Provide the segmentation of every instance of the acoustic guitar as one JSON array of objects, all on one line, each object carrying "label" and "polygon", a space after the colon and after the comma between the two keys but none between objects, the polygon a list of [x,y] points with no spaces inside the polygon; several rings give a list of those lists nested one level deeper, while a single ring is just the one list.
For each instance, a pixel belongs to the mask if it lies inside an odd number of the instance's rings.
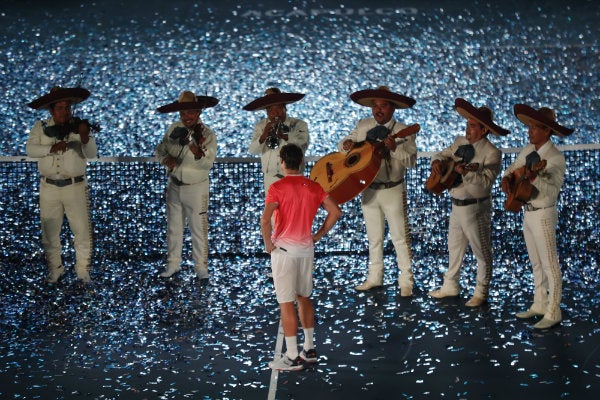
[{"label": "acoustic guitar", "polygon": [[[437,174],[432,170],[426,182],[426,189],[431,192],[439,196],[443,191],[448,190],[454,187],[457,179],[460,175],[455,169],[456,164],[461,162],[459,161],[449,160],[447,161],[442,161],[442,174]],[[469,163],[464,166],[465,170],[470,171],[476,171],[479,167],[479,163]]]},{"label": "acoustic guitar", "polygon": [[[310,179],[320,184],[335,202],[340,205],[354,198],[371,184],[379,171],[381,163],[381,155],[379,149],[385,144],[381,141],[373,145],[368,142],[357,143],[348,153],[338,152],[328,154],[317,161],[311,171]],[[413,124],[390,136],[394,138],[403,138],[417,133],[420,129],[419,124]]]},{"label": "acoustic guitar", "polygon": [[[524,166],[513,171],[511,180],[509,183],[510,190],[504,205],[505,210],[513,212],[520,212],[523,205],[529,201],[536,190],[529,180],[526,176],[527,166]],[[536,172],[545,168],[547,163],[546,160],[542,160],[532,165],[531,170],[532,172]]]}]

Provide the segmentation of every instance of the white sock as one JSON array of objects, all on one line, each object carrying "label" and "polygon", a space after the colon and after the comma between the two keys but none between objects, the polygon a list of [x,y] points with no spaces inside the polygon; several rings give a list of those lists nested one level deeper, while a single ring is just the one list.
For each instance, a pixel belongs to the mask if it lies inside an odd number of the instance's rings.
[{"label": "white sock", "polygon": [[286,353],[285,353],[287,357],[293,360],[297,358],[299,354],[298,355],[297,340],[297,336],[293,336],[289,337],[285,337],[286,347]]},{"label": "white sock", "polygon": [[304,342],[303,346],[304,350],[309,350],[314,349],[314,343],[313,339],[314,333],[314,328],[305,328],[307,329],[303,329],[304,333]]}]

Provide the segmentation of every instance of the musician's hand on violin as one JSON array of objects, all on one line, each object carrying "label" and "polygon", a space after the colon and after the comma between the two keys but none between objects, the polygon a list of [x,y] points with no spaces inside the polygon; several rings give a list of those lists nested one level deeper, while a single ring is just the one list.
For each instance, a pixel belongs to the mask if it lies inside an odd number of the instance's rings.
[{"label": "musician's hand on violin", "polygon": [[59,141],[51,147],[50,152],[51,153],[64,153],[67,149],[67,142],[65,141]]},{"label": "musician's hand on violin", "polygon": [[397,147],[396,142],[394,137],[389,136],[384,139],[384,144],[390,151],[391,152],[395,151]]},{"label": "musician's hand on violin", "polygon": [[171,156],[167,156],[163,161],[163,165],[165,165],[169,171],[172,171],[176,166],[176,158],[175,158]]},{"label": "musician's hand on violin", "polygon": [[510,194],[511,188],[511,177],[510,175],[502,178],[501,183],[501,189],[504,193],[509,194]]},{"label": "musician's hand on violin", "polygon": [[193,142],[190,142],[188,146],[189,146],[190,150],[194,155],[196,159],[199,159],[205,155],[204,151],[197,145]]},{"label": "musician's hand on violin", "polygon": [[342,147],[344,151],[350,151],[354,147],[354,143],[352,140],[348,139],[343,142]]},{"label": "musician's hand on violin", "polygon": [[79,122],[77,130],[78,130],[78,134],[80,135],[81,142],[84,144],[88,143],[89,139],[90,130],[90,126],[88,122],[83,120]]}]

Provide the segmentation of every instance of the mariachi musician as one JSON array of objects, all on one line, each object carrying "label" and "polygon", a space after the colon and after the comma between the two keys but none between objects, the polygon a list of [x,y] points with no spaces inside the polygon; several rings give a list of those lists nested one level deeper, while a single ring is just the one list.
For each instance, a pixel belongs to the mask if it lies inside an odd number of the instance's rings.
[{"label": "mariachi musician", "polygon": [[398,284],[402,297],[412,296],[414,281],[412,268],[411,247],[407,217],[407,199],[405,177],[406,169],[415,167],[417,158],[416,139],[415,134],[402,138],[393,138],[393,134],[407,127],[393,118],[394,110],[410,108],[416,103],[415,99],[392,92],[387,86],[381,86],[376,89],[366,89],[351,94],[350,98],[359,105],[370,107],[373,117],[359,120],[355,128],[338,142],[338,151],[347,153],[364,141],[374,144],[383,143],[380,147],[382,161],[377,174],[371,185],[364,190],[361,203],[369,245],[369,259],[368,276],[363,283],[355,287],[358,291],[365,291],[382,285],[384,272],[383,257],[383,243],[385,231],[385,218],[387,220],[392,241],[395,249],[399,271]]},{"label": "mariachi musician", "polygon": [[478,263],[476,278],[476,284],[473,295],[465,304],[469,307],[477,307],[487,302],[492,271],[491,222],[491,187],[501,170],[502,152],[487,139],[489,132],[502,136],[509,135],[508,131],[493,123],[493,111],[485,106],[477,108],[462,98],[457,98],[454,106],[457,112],[467,120],[465,135],[456,137],[453,144],[432,157],[432,176],[440,176],[450,172],[456,173],[456,179],[451,186],[449,192],[452,204],[449,224],[448,239],[449,263],[441,288],[429,292],[431,297],[440,298],[458,296],[460,270],[467,247],[469,244]]},{"label": "mariachi musician", "polygon": [[29,157],[38,159],[38,168],[41,175],[39,198],[42,239],[48,270],[47,283],[56,283],[65,272],[62,260],[60,234],[65,213],[74,237],[74,245],[76,258],[75,269],[78,281],[84,283],[90,282],[90,271],[93,238],[90,217],[89,195],[86,175],[87,159],[97,158],[97,145],[90,131],[99,131],[98,127],[72,115],[72,105],[83,101],[90,96],[90,91],[79,87],[75,88],[53,87],[48,93],[28,104],[33,109],[48,109],[52,118],[36,122],[29,135],[26,145],[26,152]]},{"label": "mariachi musician", "polygon": [[158,276],[168,278],[180,271],[182,259],[183,233],[187,221],[192,240],[192,254],[196,277],[204,282],[209,278],[208,265],[208,220],[207,216],[209,203],[209,171],[212,167],[216,157],[217,141],[214,131],[201,120],[200,116],[203,109],[216,106],[219,100],[209,96],[196,96],[192,91],[182,91],[178,100],[158,108],[157,111],[161,113],[179,112],[179,120],[171,124],[155,150],[155,154],[161,164],[166,167],[169,178],[166,193],[167,233],[167,268]]},{"label": "mariachi musician", "polygon": [[[280,147],[287,143],[297,144],[305,154],[309,144],[309,135],[307,123],[305,121],[287,116],[287,105],[301,100],[305,94],[281,92],[279,88],[273,87],[267,89],[264,96],[258,98],[244,106],[243,109],[249,111],[265,110],[267,117],[261,120],[255,124],[253,136],[249,148],[250,154],[261,154],[262,171],[264,176],[264,187],[266,193],[270,185],[284,176],[281,168],[279,154]],[[302,163],[300,171],[305,167]]]},{"label": "mariachi musician", "polygon": [[[556,203],[563,181],[566,167],[564,156],[549,138],[553,134],[563,137],[573,134],[573,130],[557,124],[555,113],[552,109],[545,107],[536,110],[526,105],[518,104],[513,107],[516,117],[528,127],[529,144],[524,147],[515,160],[505,171],[501,184],[502,190],[510,196],[514,189],[515,173],[523,167],[526,180],[535,188],[532,198],[524,205],[523,229],[524,237],[533,271],[534,287],[533,303],[527,310],[516,313],[517,318],[528,319],[538,316],[543,316],[533,327],[537,329],[547,329],[559,323],[562,319],[560,307],[562,286],[562,278],[558,258],[556,240],[557,211]],[[533,166],[539,163],[545,167],[539,170]]]}]

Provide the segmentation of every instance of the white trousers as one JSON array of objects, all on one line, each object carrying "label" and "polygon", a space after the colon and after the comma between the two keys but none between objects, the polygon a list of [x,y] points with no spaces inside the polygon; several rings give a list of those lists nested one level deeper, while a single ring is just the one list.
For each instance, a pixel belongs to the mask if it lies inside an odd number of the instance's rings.
[{"label": "white trousers", "polygon": [[209,184],[208,180],[195,184],[178,186],[170,180],[167,186],[166,199],[167,227],[167,269],[179,269],[182,261],[183,235],[185,226],[187,221],[192,239],[192,255],[196,271],[206,271],[208,263],[208,219],[207,214],[208,210]]},{"label": "white trousers", "polygon": [[414,281],[411,263],[411,244],[410,240],[407,213],[407,194],[405,188],[405,182],[397,186],[387,189],[375,190],[368,188],[363,192],[361,205],[365,221],[369,247],[369,266],[368,281],[377,284],[382,284],[384,271],[383,256],[385,228],[385,221],[387,221],[392,242],[396,252],[397,262],[400,273],[398,281],[400,287],[413,287]]},{"label": "white trousers", "polygon": [[444,276],[442,290],[451,293],[460,291],[459,282],[461,268],[468,244],[477,260],[476,286],[473,295],[486,299],[488,298],[493,262],[491,242],[491,202],[489,198],[483,202],[462,206],[453,205],[449,223],[448,241],[449,261],[449,266]]},{"label": "white trousers", "polygon": [[86,181],[76,183],[62,187],[46,183],[42,178],[40,185],[40,213],[42,236],[42,241],[49,270],[61,268],[62,264],[60,234],[65,214],[74,237],[74,246],[76,257],[75,269],[78,274],[88,272],[91,263],[92,241],[92,229],[90,217],[89,193]]},{"label": "white trousers", "polygon": [[560,307],[562,287],[562,277],[559,264],[556,242],[556,226],[558,218],[556,206],[543,209],[524,212],[523,227],[524,237],[533,271],[534,287],[534,297],[533,304],[530,308],[533,312],[543,313],[545,318],[555,321],[562,320]]}]

